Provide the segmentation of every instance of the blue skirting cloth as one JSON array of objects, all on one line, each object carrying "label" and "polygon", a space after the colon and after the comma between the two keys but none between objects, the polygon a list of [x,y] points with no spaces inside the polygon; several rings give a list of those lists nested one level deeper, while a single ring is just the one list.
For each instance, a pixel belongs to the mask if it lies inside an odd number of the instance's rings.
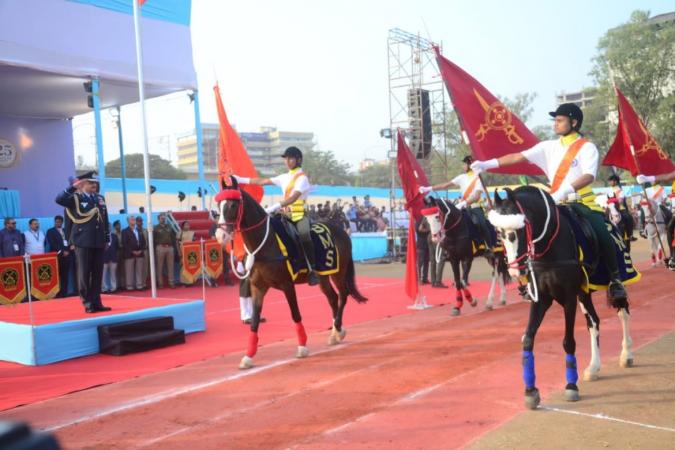
[{"label": "blue skirting cloth", "polygon": [[13,190],[0,190],[0,218],[11,217],[17,218],[16,217],[20,216],[20,198],[19,191]]}]

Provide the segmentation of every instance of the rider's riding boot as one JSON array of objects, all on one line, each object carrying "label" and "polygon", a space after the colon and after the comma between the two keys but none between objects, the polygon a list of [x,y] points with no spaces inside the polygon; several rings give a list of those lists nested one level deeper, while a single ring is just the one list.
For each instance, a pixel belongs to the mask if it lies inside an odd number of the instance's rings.
[{"label": "rider's riding boot", "polygon": [[609,300],[613,302],[618,301],[625,301],[627,298],[627,293],[623,284],[620,279],[618,271],[614,271],[611,276],[611,280],[609,284],[607,293]]},{"label": "rider's riding boot", "polygon": [[319,278],[315,270],[311,269],[309,273],[308,274],[308,283],[311,287],[312,286],[319,284]]},{"label": "rider's riding boot", "polygon": [[305,254],[308,266],[308,271],[309,271],[307,280],[309,285],[312,286],[319,284],[319,278],[315,270],[315,265],[314,248],[311,242],[306,242],[306,241],[301,243]]}]

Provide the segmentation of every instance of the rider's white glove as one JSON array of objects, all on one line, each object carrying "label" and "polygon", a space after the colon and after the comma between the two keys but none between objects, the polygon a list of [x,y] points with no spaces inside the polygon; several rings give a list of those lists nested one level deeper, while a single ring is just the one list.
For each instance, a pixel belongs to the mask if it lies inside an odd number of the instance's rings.
[{"label": "rider's white glove", "polygon": [[459,210],[466,208],[467,204],[466,201],[462,200],[455,205],[457,209],[461,209]]},{"label": "rider's white glove", "polygon": [[275,213],[277,211],[282,207],[280,203],[278,202],[277,202],[265,208],[265,212],[270,215]]},{"label": "rider's white glove", "polygon": [[426,194],[433,191],[433,187],[431,186],[420,186],[418,190],[420,194]]},{"label": "rider's white glove", "polygon": [[243,177],[232,174],[232,175],[230,176],[236,180],[238,184],[250,184],[251,179],[248,177]]},{"label": "rider's white glove", "polygon": [[653,183],[657,180],[655,176],[648,176],[640,174],[636,176],[636,180],[638,184],[643,184],[649,182],[649,183]]},{"label": "rider's white glove", "polygon": [[567,200],[569,194],[574,194],[575,190],[570,183],[563,183],[556,192],[551,195],[555,203],[559,203],[562,201]]},{"label": "rider's white glove", "polygon": [[491,169],[496,169],[499,165],[499,161],[497,161],[497,158],[493,158],[486,161],[475,161],[471,163],[471,170],[473,170],[476,175],[480,175],[481,173]]}]

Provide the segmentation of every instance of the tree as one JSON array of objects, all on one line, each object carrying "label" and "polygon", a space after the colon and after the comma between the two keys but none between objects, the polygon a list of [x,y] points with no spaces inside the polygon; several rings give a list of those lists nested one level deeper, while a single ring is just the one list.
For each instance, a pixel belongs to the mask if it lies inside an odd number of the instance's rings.
[{"label": "tree", "polygon": [[349,185],[353,184],[353,177],[349,172],[350,167],[348,163],[336,160],[333,151],[308,150],[303,153],[303,170],[309,177],[312,184],[329,185]]},{"label": "tree", "polygon": [[[157,179],[185,179],[186,175],[183,171],[172,166],[169,160],[162,159],[159,155],[149,154],[150,177]],[[132,154],[125,155],[125,159],[126,177],[131,178],[144,178],[143,154],[139,153]],[[121,162],[120,158],[107,162],[105,168],[107,177],[121,177]]]},{"label": "tree", "polygon": [[[389,188],[391,183],[391,168],[390,164],[374,164],[361,171],[356,175],[355,182],[355,186]],[[398,178],[398,174],[396,171],[396,180],[397,185],[401,185]]]},{"label": "tree", "polygon": [[616,99],[612,84],[612,79],[626,96],[666,153],[675,149],[675,131],[672,125],[675,121],[675,93],[672,88],[675,78],[673,64],[675,60],[675,25],[669,22],[656,23],[650,22],[649,11],[633,11],[627,23],[608,31],[599,41],[597,47],[598,53],[593,59],[594,64],[591,73],[596,83],[597,93],[591,106],[585,111],[586,115],[584,128],[604,154],[613,140],[616,128]]}]

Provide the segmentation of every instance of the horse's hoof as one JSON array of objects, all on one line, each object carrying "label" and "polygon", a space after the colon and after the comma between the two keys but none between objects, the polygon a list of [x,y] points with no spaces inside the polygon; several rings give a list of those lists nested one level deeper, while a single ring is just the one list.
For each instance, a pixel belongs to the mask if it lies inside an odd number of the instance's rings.
[{"label": "horse's hoof", "polygon": [[342,342],[345,338],[347,333],[346,329],[341,329],[338,336],[340,342]]},{"label": "horse's hoof", "polygon": [[565,392],[565,400],[569,402],[574,402],[579,401],[580,398],[578,390],[572,389],[566,389]]},{"label": "horse's hoof", "polygon": [[471,307],[476,307],[478,303],[476,299],[473,299],[470,303]]},{"label": "horse's hoof", "polygon": [[328,340],[328,344],[329,346],[333,346],[339,344],[339,338],[335,331],[333,329],[330,334]]},{"label": "horse's hoof", "polygon": [[539,405],[541,400],[539,392],[537,388],[535,388],[530,392],[526,392],[525,397],[525,404],[526,408],[532,410],[536,409]]},{"label": "horse's hoof", "polygon": [[454,316],[459,316],[460,314],[460,309],[456,307],[453,307],[452,312],[451,310],[451,315]]},{"label": "horse's hoof", "polygon": [[296,356],[298,358],[304,358],[308,356],[309,355],[309,351],[307,347],[305,346],[298,346]]},{"label": "horse's hoof", "polygon": [[595,381],[599,379],[599,376],[597,372],[593,372],[586,370],[584,373],[583,377],[584,381]]},{"label": "horse's hoof", "polygon": [[246,370],[244,369],[249,369],[253,367],[253,359],[247,356],[244,356],[241,361],[239,365],[239,369]]},{"label": "horse's hoof", "polygon": [[486,304],[485,306],[485,310],[489,311],[492,310],[493,310],[493,306],[490,304]]},{"label": "horse's hoof", "polygon": [[500,303],[501,306],[505,306],[506,304],[506,300],[504,299],[505,300],[501,300]]},{"label": "horse's hoof", "polygon": [[620,362],[620,366],[624,368],[626,368],[633,367],[634,363],[633,358],[628,358],[626,359],[621,359]]}]

